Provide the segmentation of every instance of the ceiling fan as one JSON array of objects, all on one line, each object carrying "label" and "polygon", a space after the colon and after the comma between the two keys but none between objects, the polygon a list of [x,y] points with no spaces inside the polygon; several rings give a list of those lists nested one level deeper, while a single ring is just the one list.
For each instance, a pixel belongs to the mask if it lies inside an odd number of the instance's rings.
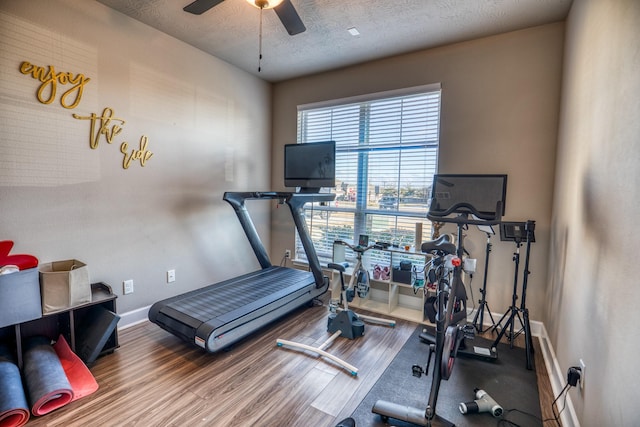
[{"label": "ceiling fan", "polygon": [[[290,0],[246,0],[252,5],[261,9],[274,9],[286,30],[291,36],[304,32],[306,28],[296,10]],[[225,0],[196,0],[183,8],[184,11],[194,14],[199,15],[219,4]]]}]

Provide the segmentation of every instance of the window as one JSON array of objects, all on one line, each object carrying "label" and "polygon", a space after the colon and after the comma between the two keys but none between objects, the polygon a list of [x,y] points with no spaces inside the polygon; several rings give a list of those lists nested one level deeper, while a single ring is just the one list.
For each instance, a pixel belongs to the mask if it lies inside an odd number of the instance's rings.
[{"label": "window", "polygon": [[[437,171],[439,137],[440,85],[429,85],[397,92],[383,93],[355,99],[339,100],[328,103],[299,106],[297,143],[306,143],[331,140],[336,141],[336,187],[330,190],[336,194],[335,201],[328,204],[315,203],[306,207],[307,224],[318,255],[323,264],[331,260],[334,240],[339,239],[357,242],[360,235],[368,235],[370,242],[381,241],[413,246],[418,222],[425,238],[431,235],[431,223],[426,217],[433,176]],[[304,251],[296,236],[296,260],[307,260]]]}]

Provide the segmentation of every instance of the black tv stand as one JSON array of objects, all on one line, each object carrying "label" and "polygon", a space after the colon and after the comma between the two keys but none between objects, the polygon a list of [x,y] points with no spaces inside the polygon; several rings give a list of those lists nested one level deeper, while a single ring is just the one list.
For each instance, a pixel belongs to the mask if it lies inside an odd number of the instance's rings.
[{"label": "black tv stand", "polygon": [[[510,347],[513,348],[515,338],[523,331],[525,335],[526,367],[529,371],[533,369],[533,344],[530,327],[529,312],[526,306],[526,295],[529,270],[529,263],[531,243],[535,242],[535,221],[529,220],[525,222],[504,222],[500,224],[500,235],[502,241],[513,241],[516,245],[516,249],[513,256],[513,260],[515,265],[514,272],[514,280],[511,306],[494,326],[492,330],[496,331],[500,328],[498,335],[492,345],[492,349],[495,349],[505,334],[508,333],[507,337],[510,342]],[[522,295],[520,307],[517,306],[517,294],[519,263],[520,263],[520,247],[526,242],[526,250],[522,289]],[[522,327],[519,332],[515,332],[515,321],[517,317]],[[502,323],[506,318],[506,323]]]}]

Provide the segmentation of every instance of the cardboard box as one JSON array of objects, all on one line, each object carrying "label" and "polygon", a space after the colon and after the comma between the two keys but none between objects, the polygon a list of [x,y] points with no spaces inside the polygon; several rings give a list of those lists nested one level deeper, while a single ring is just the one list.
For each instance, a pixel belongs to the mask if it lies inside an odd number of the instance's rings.
[{"label": "cardboard box", "polygon": [[43,314],[47,314],[52,313],[90,302],[92,297],[88,267],[80,261],[73,259],[71,260],[57,261],[40,265],[40,283],[42,299],[42,310]]},{"label": "cardboard box", "polygon": [[40,288],[38,277],[38,268],[32,268],[9,274],[0,275],[0,327],[21,323],[40,318],[42,314]]}]

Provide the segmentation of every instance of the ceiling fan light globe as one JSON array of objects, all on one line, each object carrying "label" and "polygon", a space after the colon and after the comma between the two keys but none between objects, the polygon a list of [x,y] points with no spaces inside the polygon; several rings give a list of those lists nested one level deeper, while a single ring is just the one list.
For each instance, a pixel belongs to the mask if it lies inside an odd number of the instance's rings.
[{"label": "ceiling fan light globe", "polygon": [[247,0],[248,3],[255,7],[262,9],[271,9],[277,7],[284,0]]}]

